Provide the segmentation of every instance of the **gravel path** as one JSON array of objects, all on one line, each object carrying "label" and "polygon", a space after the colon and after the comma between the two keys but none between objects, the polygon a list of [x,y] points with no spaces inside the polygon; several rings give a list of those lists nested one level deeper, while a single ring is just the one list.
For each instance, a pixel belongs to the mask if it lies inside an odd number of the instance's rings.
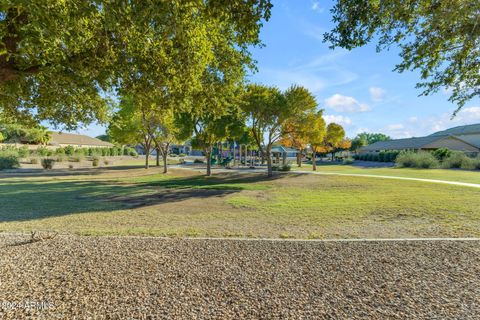
[{"label": "gravel path", "polygon": [[25,237],[0,235],[0,319],[21,319],[30,317],[36,319],[221,319],[299,319],[333,318],[338,319],[406,319],[479,319],[480,313],[480,241],[329,242],[320,242],[156,239],[150,238],[108,238],[59,236],[52,240],[21,244]]}]

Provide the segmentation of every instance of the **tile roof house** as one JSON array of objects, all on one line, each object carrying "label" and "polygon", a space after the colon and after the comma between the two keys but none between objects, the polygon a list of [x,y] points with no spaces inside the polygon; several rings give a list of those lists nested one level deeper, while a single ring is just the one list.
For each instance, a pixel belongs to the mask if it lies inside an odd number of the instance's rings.
[{"label": "tile roof house", "polygon": [[70,145],[74,147],[101,148],[112,147],[113,144],[102,140],[84,135],[68,133],[58,132],[51,132],[51,138],[49,142],[49,146],[65,147]]},{"label": "tile roof house", "polygon": [[425,137],[418,137],[403,139],[399,139],[384,141],[380,141],[367,146],[362,147],[359,151],[362,153],[369,152],[377,152],[389,150],[433,150],[441,148],[447,148],[451,150],[475,153],[480,152],[480,124],[472,124],[474,125],[461,126],[442,131],[437,132]]}]

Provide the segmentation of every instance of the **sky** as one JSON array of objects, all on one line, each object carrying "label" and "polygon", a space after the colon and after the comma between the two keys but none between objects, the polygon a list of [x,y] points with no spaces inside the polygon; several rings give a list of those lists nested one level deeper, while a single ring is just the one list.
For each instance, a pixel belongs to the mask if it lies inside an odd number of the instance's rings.
[{"label": "sky", "polygon": [[[480,100],[470,101],[455,118],[450,119],[457,105],[448,102],[449,94],[448,89],[429,96],[418,96],[422,92],[414,87],[419,79],[419,74],[415,72],[398,73],[393,71],[395,64],[400,63],[399,50],[394,47],[387,51],[376,52],[374,43],[349,51],[342,49],[331,50],[323,41],[323,34],[333,28],[330,11],[334,1],[296,0],[273,0],[274,5],[271,18],[264,26],[261,32],[261,38],[265,46],[261,48],[254,48],[252,52],[257,64],[258,71],[248,76],[249,81],[275,86],[283,90],[294,84],[308,88],[315,96],[320,108],[324,109],[324,117],[327,122],[335,122],[341,124],[350,138],[361,132],[382,132],[394,138],[402,138],[426,135],[455,126],[467,124],[480,123]],[[98,125],[91,125],[76,132],[96,136],[105,132],[105,128]]]}]

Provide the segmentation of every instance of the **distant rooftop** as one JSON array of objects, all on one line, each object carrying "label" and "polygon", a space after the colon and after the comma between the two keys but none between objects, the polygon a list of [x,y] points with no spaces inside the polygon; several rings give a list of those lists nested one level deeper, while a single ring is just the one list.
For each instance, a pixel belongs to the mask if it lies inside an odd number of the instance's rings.
[{"label": "distant rooftop", "polygon": [[73,145],[90,146],[109,147],[113,146],[113,144],[91,137],[84,135],[68,133],[58,132],[51,132],[51,138],[49,144],[54,145]]}]

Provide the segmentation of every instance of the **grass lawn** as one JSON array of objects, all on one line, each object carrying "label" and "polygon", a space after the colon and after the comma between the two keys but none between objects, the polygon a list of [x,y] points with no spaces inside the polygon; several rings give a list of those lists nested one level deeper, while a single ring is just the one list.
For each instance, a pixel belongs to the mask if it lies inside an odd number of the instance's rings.
[{"label": "grass lawn", "polygon": [[[317,165],[317,171],[320,172],[354,174],[384,175],[391,176],[428,179],[452,181],[480,184],[480,171],[475,171],[451,169],[423,169],[401,168],[390,167],[380,168],[368,168],[350,165],[322,163]],[[313,166],[310,164],[302,164],[302,167],[298,168],[295,164],[292,164],[292,170],[311,171]]]},{"label": "grass lawn", "polygon": [[111,168],[86,173],[24,177],[0,176],[0,231],[11,231],[50,230],[87,235],[213,236],[306,238],[338,238],[480,236],[480,189],[420,182],[357,177],[290,174],[279,174],[267,180],[263,174],[244,174],[224,173],[208,178],[186,170],[172,170],[167,176],[158,172],[162,169]]}]

